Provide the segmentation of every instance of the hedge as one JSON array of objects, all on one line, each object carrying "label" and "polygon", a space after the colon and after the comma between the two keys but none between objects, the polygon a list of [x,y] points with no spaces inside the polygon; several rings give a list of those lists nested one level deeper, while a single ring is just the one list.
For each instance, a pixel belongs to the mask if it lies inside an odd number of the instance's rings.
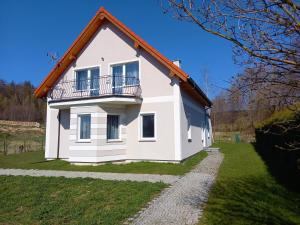
[{"label": "hedge", "polygon": [[266,120],[256,125],[255,133],[256,137],[256,148],[268,164],[271,169],[276,175],[281,174],[284,179],[293,178],[297,179],[296,182],[299,182],[300,178],[300,112],[299,107],[295,107],[299,109],[292,110],[286,109],[276,113]]}]

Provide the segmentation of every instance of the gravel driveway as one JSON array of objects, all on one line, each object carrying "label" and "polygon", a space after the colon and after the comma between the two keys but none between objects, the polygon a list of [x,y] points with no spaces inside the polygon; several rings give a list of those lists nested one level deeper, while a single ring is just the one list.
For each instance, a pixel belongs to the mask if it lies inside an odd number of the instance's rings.
[{"label": "gravel driveway", "polygon": [[210,152],[208,156],[193,170],[177,181],[169,188],[163,191],[161,195],[150,203],[149,207],[140,212],[134,219],[130,219],[126,222],[136,225],[169,225],[173,224],[180,225],[185,225],[196,224],[202,213],[201,207],[208,197],[209,191],[213,183],[223,158],[223,154],[216,152]]},{"label": "gravel driveway", "polygon": [[131,181],[135,181],[142,182],[140,181],[155,182],[163,182],[167,184],[172,184],[178,180],[181,176],[169,175],[147,174],[142,174],[120,173],[97,172],[62,171],[54,170],[38,170],[8,169],[0,169],[0,175],[4,175],[25,176],[33,176],[38,177],[42,176],[51,177],[55,177],[78,178],[90,178],[108,180],[126,181],[127,180]]}]

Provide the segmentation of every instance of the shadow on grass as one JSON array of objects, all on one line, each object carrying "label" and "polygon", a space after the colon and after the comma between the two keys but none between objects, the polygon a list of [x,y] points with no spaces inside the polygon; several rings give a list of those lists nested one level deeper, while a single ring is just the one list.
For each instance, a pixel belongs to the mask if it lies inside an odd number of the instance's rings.
[{"label": "shadow on grass", "polygon": [[[34,165],[35,164],[42,164],[49,163],[50,164],[54,162],[51,160],[40,160],[42,161],[31,162],[30,164]],[[59,160],[54,160],[57,161]]]},{"label": "shadow on grass", "polygon": [[261,146],[256,143],[252,143],[256,151],[267,166],[270,173],[277,181],[279,183],[288,189],[296,192],[300,193],[300,171],[297,167],[297,158],[300,158],[299,151],[278,150],[274,149],[272,150],[268,147]]},{"label": "shadow on grass", "polygon": [[300,195],[288,191],[283,187],[277,184],[276,181],[269,176],[250,176],[246,177],[237,177],[237,179],[219,179],[212,189],[211,196],[206,209],[208,213],[204,214],[203,220],[204,224],[282,224],[287,225],[300,224]]}]

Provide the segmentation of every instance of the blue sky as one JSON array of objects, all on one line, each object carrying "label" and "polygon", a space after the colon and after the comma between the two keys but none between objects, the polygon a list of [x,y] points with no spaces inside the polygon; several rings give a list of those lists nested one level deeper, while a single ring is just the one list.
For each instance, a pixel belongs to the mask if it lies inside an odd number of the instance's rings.
[{"label": "blue sky", "polygon": [[[163,14],[159,4],[159,0],[101,0],[53,0],[49,1],[31,0],[0,0],[0,79],[19,82],[30,80],[36,87],[52,68],[53,64],[47,56],[47,52],[57,52],[61,57],[94,15],[100,6],[104,7],[146,41],[171,60],[176,59],[182,59],[182,68],[195,79],[200,86],[204,87],[203,79],[201,73],[205,68],[208,72],[210,82],[217,86],[226,87],[227,81],[241,69],[233,63],[231,44],[221,39],[202,31],[195,24],[179,21],[168,15]],[[213,98],[221,89],[210,86],[208,95]]]}]

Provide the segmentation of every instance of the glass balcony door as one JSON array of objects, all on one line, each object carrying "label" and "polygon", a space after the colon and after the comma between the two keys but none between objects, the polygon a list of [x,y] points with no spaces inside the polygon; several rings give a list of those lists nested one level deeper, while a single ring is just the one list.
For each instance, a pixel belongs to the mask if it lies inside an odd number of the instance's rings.
[{"label": "glass balcony door", "polygon": [[94,68],[90,70],[90,95],[93,96],[99,96],[100,90],[100,73],[99,68]]},{"label": "glass balcony door", "polygon": [[139,80],[139,62],[137,61],[133,61],[135,62],[131,62],[120,64],[114,65],[111,67],[112,73],[112,93],[115,94],[124,94],[129,93],[133,86],[139,85],[138,78]]},{"label": "glass balcony door", "polygon": [[88,96],[97,96],[99,95],[100,87],[100,71],[99,67],[94,67],[96,68],[90,68],[77,70],[76,72],[76,76],[75,91],[81,93],[81,95]]},{"label": "glass balcony door", "polygon": [[120,96],[123,92],[123,65],[114,65],[116,66],[112,66],[112,93],[115,94],[120,94]]}]

